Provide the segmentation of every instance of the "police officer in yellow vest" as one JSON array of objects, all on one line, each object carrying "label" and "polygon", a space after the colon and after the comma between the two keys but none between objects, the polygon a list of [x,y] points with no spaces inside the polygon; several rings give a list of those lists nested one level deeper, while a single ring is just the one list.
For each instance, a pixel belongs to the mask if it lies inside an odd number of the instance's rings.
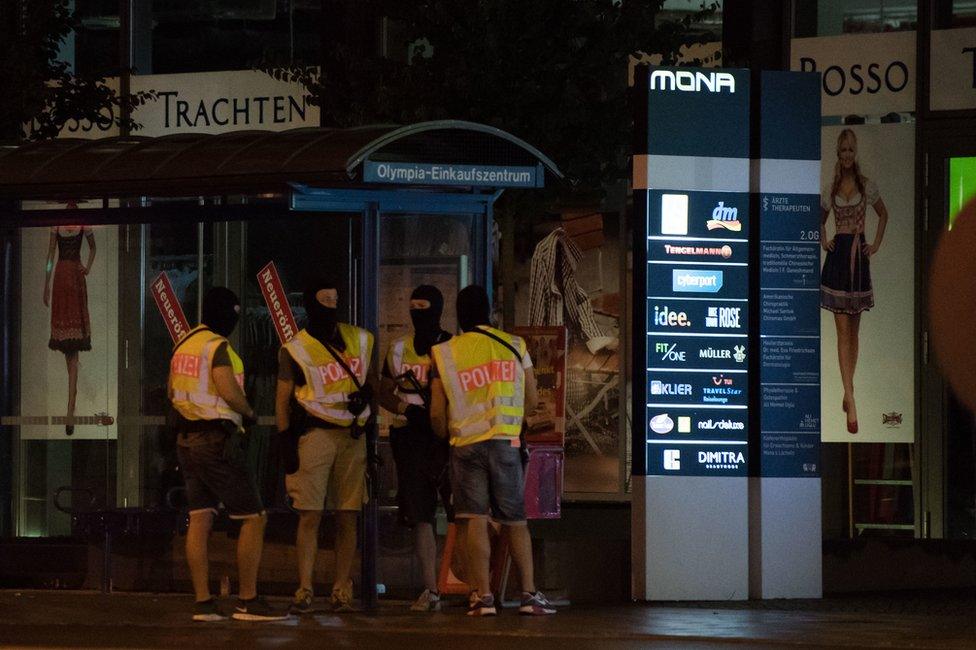
[{"label": "police officer in yellow vest", "polygon": [[231,518],[242,521],[238,545],[239,599],[232,617],[241,620],[278,620],[288,617],[287,613],[274,611],[256,592],[256,582],[262,552],[266,515],[253,478],[245,465],[241,434],[245,420],[253,421],[256,417],[243,392],[244,368],[240,358],[227,340],[239,320],[240,306],[237,296],[226,287],[214,287],[203,299],[201,324],[175,346],[170,365],[168,396],[176,413],[177,451],[181,470],[185,481],[189,512],[186,553],[196,598],[193,620],[206,622],[227,619],[209,590],[207,542],[218,506],[222,503]]},{"label": "police officer in yellow vest", "polygon": [[453,520],[447,463],[449,450],[447,441],[434,435],[430,425],[429,410],[430,346],[449,340],[452,336],[442,329],[440,321],[443,307],[443,296],[435,286],[420,285],[410,295],[410,315],[414,332],[396,339],[390,346],[383,368],[379,394],[380,404],[394,415],[390,433],[390,444],[397,470],[397,491],[398,519],[401,525],[414,529],[415,551],[420,563],[426,588],[411,606],[412,611],[439,611],[441,603],[437,587],[435,525],[438,495],[444,505],[449,521]]},{"label": "police officer in yellow vest", "polygon": [[490,326],[490,304],[485,288],[474,285],[462,289],[457,298],[458,322],[463,333],[431,349],[436,369],[431,387],[431,419],[435,433],[450,440],[452,446],[450,465],[455,514],[465,543],[468,574],[472,576],[476,590],[470,597],[468,614],[474,616],[495,615],[496,609],[489,578],[490,552],[488,526],[489,517],[501,525],[508,537],[512,556],[521,576],[522,596],[520,612],[531,616],[556,613],[549,602],[535,587],[530,534],[527,527],[524,507],[525,467],[522,460],[520,435],[524,414],[534,409],[537,399],[532,363],[523,340]]},{"label": "police officer in yellow vest", "polygon": [[318,530],[328,495],[328,508],[335,511],[337,525],[336,542],[336,574],[329,605],[333,611],[352,611],[353,588],[351,574],[356,551],[357,517],[365,498],[366,445],[360,429],[369,419],[373,388],[378,382],[370,367],[374,338],[367,330],[337,321],[338,290],[335,282],[324,279],[309,283],[303,297],[308,318],[307,326],[279,351],[276,402],[276,423],[280,435],[288,435],[292,417],[290,403],[293,397],[305,418],[298,444],[298,470],[286,476],[286,487],[294,508],[300,512],[296,538],[299,584],[291,608],[294,613],[313,612],[313,572],[318,546]]}]

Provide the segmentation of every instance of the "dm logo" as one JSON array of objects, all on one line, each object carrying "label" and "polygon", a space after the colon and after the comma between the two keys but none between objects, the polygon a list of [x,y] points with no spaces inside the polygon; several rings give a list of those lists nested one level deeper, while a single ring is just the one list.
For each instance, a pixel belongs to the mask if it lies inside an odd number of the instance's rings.
[{"label": "dm logo", "polygon": [[723,270],[682,270],[674,269],[672,273],[672,291],[687,293],[718,293],[723,285]]},{"label": "dm logo", "polygon": [[713,230],[721,228],[735,232],[740,232],[742,228],[742,224],[737,217],[737,208],[733,207],[726,207],[721,200],[714,209],[711,215],[711,219],[707,221],[707,226],[708,230]]}]

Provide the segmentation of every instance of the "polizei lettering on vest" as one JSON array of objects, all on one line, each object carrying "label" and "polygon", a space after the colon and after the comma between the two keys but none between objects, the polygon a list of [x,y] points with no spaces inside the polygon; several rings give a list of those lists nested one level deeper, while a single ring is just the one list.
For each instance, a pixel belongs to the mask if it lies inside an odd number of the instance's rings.
[{"label": "polizei lettering on vest", "polygon": [[494,360],[484,364],[463,370],[458,372],[458,379],[463,391],[466,392],[484,387],[491,383],[503,381],[510,382],[515,381],[515,361]]},{"label": "polizei lettering on vest", "polygon": [[707,72],[680,70],[676,71],[670,70],[656,70],[651,73],[650,90],[675,90],[687,92],[704,92],[718,93],[726,90],[730,93],[735,93],[735,77],[729,72]]},{"label": "polizei lettering on vest", "polygon": [[[342,366],[337,362],[332,362],[322,366],[318,366],[317,370],[321,378],[324,383],[332,383],[348,378],[348,374]],[[361,364],[358,356],[344,359],[350,370],[359,377]]]}]

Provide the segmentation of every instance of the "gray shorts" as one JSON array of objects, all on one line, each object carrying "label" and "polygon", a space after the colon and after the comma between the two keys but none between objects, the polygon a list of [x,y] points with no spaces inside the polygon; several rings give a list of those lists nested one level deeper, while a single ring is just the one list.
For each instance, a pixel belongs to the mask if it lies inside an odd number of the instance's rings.
[{"label": "gray shorts", "polygon": [[519,448],[511,445],[510,439],[494,439],[467,445],[451,447],[450,469],[455,515],[458,519],[488,516],[501,523],[521,523],[526,520],[524,503],[525,477]]}]

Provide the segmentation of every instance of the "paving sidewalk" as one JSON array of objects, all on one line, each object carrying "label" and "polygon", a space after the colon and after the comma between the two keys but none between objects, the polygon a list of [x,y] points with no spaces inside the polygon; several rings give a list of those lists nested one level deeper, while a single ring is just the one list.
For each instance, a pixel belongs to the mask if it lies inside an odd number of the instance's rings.
[{"label": "paving sidewalk", "polygon": [[[462,647],[466,650],[522,645],[536,649],[619,648],[823,647],[892,648],[976,648],[976,595],[970,592],[931,597],[927,595],[829,599],[821,601],[768,601],[760,603],[625,604],[599,607],[574,606],[548,618],[519,617],[514,610],[504,610],[497,618],[466,618],[460,599],[438,614],[417,614],[406,611],[407,603],[384,601],[378,614],[334,614],[324,612],[274,623],[194,623],[189,619],[191,597],[182,595],[0,590],[0,645],[4,647],[110,647],[159,648],[213,646],[233,644],[241,648],[336,647],[393,649]],[[286,601],[272,600],[283,607]]]}]

